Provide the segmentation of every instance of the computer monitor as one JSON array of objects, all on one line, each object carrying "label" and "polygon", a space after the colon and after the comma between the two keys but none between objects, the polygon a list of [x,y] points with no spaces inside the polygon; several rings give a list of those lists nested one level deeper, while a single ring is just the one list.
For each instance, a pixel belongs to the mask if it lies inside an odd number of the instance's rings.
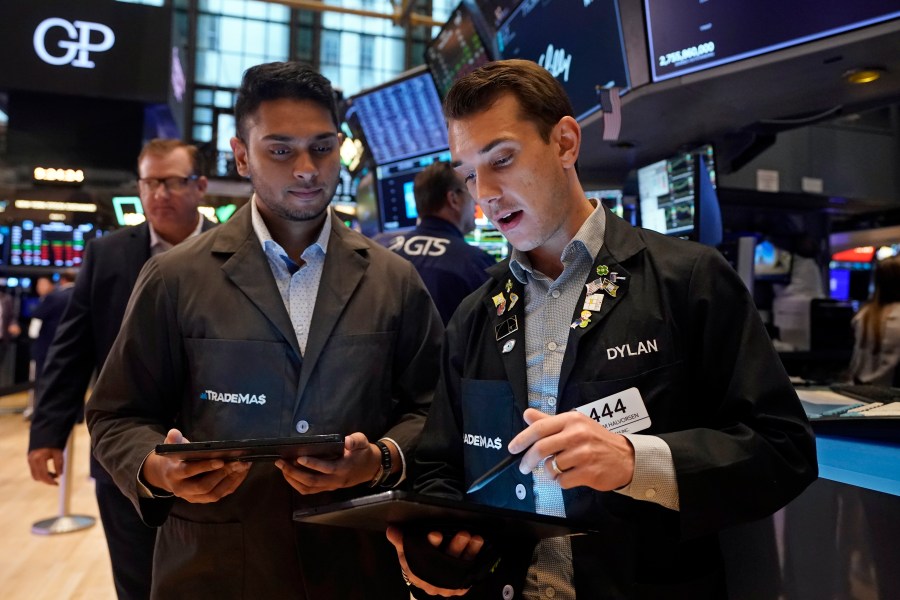
[{"label": "computer monitor", "polygon": [[642,227],[667,235],[691,239],[710,245],[717,245],[722,239],[721,215],[716,194],[716,177],[714,153],[709,144],[695,150],[681,153],[673,157],[650,164],[637,170],[640,223]]},{"label": "computer monitor", "polygon": [[82,263],[86,244],[90,239],[98,237],[103,234],[94,225],[89,223],[74,225],[61,222],[48,222],[42,223],[29,220],[24,220],[10,224],[9,245],[9,266],[42,267],[78,267]]},{"label": "computer monitor", "polygon": [[488,22],[496,31],[500,26],[510,14],[519,4],[521,0],[474,0]]},{"label": "computer monitor", "polygon": [[626,90],[629,86],[621,24],[616,0],[524,0],[501,26],[496,35],[497,48],[501,59],[519,58],[534,61],[543,66],[563,85],[572,102],[577,119],[581,120],[600,109],[598,89],[615,87]]},{"label": "computer monitor", "polygon": [[[841,257],[842,253],[836,253],[829,263],[829,297],[836,300],[852,300],[864,302],[869,299],[873,290],[873,274],[874,270],[872,261],[834,260]],[[847,258],[853,255],[844,253],[843,258]]]},{"label": "computer monitor", "polygon": [[375,164],[382,165],[443,150],[448,147],[447,132],[438,95],[431,73],[424,65],[403,73],[396,79],[378,87],[363,92],[351,98],[345,116],[348,122],[356,118],[364,135],[367,148],[372,154]]},{"label": "computer monitor", "polygon": [[381,220],[382,229],[386,232],[414,227],[418,218],[413,190],[416,175],[434,162],[450,160],[450,153],[446,149],[442,151],[404,159],[393,163],[377,166],[376,171],[379,209]]},{"label": "computer monitor", "polygon": [[653,81],[658,81],[752,57],[900,17],[900,0],[859,0],[829,3],[826,11],[820,3],[800,0],[756,0],[752,2],[674,2],[670,0],[645,0],[647,36],[650,50],[650,62]]},{"label": "computer monitor", "polygon": [[489,62],[490,56],[485,44],[477,30],[471,14],[464,4],[460,4],[452,13],[439,33],[426,47],[424,59],[431,71],[440,96],[445,97],[454,82],[460,77]]}]

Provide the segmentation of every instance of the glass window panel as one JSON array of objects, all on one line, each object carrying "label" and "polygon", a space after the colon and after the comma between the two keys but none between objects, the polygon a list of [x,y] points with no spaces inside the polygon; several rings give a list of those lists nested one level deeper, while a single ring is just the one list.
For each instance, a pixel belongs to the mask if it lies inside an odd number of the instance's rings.
[{"label": "glass window panel", "polygon": [[233,114],[220,114],[218,118],[217,131],[217,150],[227,152],[231,152],[230,140],[235,134],[235,119]]},{"label": "glass window panel", "polygon": [[239,51],[244,47],[245,20],[232,17],[222,17],[219,19],[220,25],[220,32],[218,49],[234,52]]},{"label": "glass window panel", "polygon": [[290,12],[290,7],[271,3],[267,3],[269,12],[268,13],[268,19],[274,21],[279,21],[286,22],[289,20]]},{"label": "glass window panel", "polygon": [[341,37],[340,31],[325,30],[322,36],[322,51],[320,59],[323,65],[335,65],[340,63]]},{"label": "glass window panel", "polygon": [[244,68],[242,55],[234,54],[222,54],[220,60],[220,72],[217,84],[222,87],[230,87],[235,88],[239,87]]},{"label": "glass window panel", "polygon": [[198,51],[195,79],[197,83],[211,85],[215,85],[219,75],[219,54],[211,51]]},{"label": "glass window panel", "polygon": [[212,137],[212,125],[195,125],[193,128],[193,140],[197,142],[207,142],[211,141]]},{"label": "glass window panel", "polygon": [[212,90],[204,89],[197,89],[195,92],[195,103],[199,105],[211,105],[213,101],[213,94]]},{"label": "glass window panel", "polygon": [[221,108],[232,108],[233,104],[232,93],[227,91],[215,91],[215,106]]},{"label": "glass window panel", "polygon": [[244,16],[256,19],[265,19],[267,15],[268,5],[267,3],[255,2],[248,1],[244,2],[245,10]]},{"label": "glass window panel", "polygon": [[221,13],[226,15],[243,16],[245,13],[246,0],[222,0]]},{"label": "glass window panel", "polygon": [[272,60],[279,59],[286,59],[288,56],[289,32],[288,26],[275,23],[269,23],[266,27],[265,41],[266,47],[266,53]]},{"label": "glass window panel", "polygon": [[244,38],[245,44],[243,48],[247,54],[253,54],[259,56],[264,56],[266,52],[266,31],[267,27],[265,22],[261,21],[247,20],[245,24]]},{"label": "glass window panel", "polygon": [[221,12],[222,8],[222,0],[200,0],[198,7],[200,11],[213,12]]},{"label": "glass window panel", "polygon": [[197,34],[197,44],[199,49],[211,49],[216,47],[216,41],[218,36],[219,18],[208,15],[200,14],[198,19]]},{"label": "glass window panel", "polygon": [[194,110],[194,119],[195,123],[200,124],[211,124],[213,119],[213,112],[211,108],[196,107]]}]

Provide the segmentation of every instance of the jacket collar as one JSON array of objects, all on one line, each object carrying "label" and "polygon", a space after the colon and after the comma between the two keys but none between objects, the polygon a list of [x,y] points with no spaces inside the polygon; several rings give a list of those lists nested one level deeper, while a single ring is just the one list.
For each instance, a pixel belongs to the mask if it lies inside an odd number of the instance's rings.
[{"label": "jacket collar", "polygon": [[[631,276],[623,264],[644,249],[645,245],[631,226],[604,207],[606,214],[606,227],[603,246],[595,258],[588,276],[583,286],[572,317],[572,322],[575,326],[570,329],[567,347],[560,374],[560,389],[562,389],[575,363],[579,345],[586,335],[607,318],[627,294]],[[519,408],[523,410],[527,407],[527,375],[525,369],[525,332],[524,285],[512,275],[509,265],[509,258],[485,270],[495,282],[483,301],[483,307],[488,313],[492,331],[486,335],[493,335]],[[589,284],[603,286],[594,291],[603,297],[601,308],[596,311],[589,311],[590,315],[586,323],[581,327],[581,314],[584,309]],[[500,303],[506,303],[502,313],[499,309]],[[616,273],[616,281],[612,282],[611,273]]]},{"label": "jacket collar", "polygon": [[[369,264],[367,250],[371,247],[367,239],[348,228],[332,213],[330,236],[325,263],[320,283],[301,371],[300,388],[301,394],[326,343],[350,298],[358,286]],[[218,228],[218,233],[212,247],[212,253],[230,255],[222,265],[222,269],[235,285],[250,299],[293,349],[299,360],[301,355],[294,328],[274,279],[268,261],[252,226],[250,206],[245,204],[228,222]]]}]

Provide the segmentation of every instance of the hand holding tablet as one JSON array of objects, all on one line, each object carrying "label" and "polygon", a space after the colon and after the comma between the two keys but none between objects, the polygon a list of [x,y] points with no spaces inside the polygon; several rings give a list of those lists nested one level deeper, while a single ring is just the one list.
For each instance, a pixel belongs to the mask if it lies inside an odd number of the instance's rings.
[{"label": "hand holding tablet", "polygon": [[156,454],[187,461],[218,459],[229,461],[273,461],[280,458],[293,463],[299,456],[312,456],[331,459],[342,457],[344,448],[344,437],[338,433],[325,435],[307,435],[284,438],[270,438],[160,444],[155,447]]}]

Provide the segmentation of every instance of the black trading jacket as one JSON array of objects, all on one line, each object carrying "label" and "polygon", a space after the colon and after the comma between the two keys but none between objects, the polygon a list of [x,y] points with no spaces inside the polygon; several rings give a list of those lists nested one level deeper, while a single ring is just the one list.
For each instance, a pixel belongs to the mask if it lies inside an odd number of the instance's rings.
[{"label": "black trading jacket", "polygon": [[[580,488],[563,491],[568,517],[592,521],[603,535],[572,538],[576,585],[579,598],[698,598],[722,596],[724,579],[716,532],[726,526],[767,516],[789,502],[817,477],[814,437],[800,404],[740,278],[715,249],[633,228],[607,211],[606,239],[587,281],[597,279],[597,265],[618,273],[616,296],[608,295],[587,326],[571,328],[560,373],[558,413],[636,386],[648,410],[653,425],[640,433],[660,436],[671,449],[679,489],[680,513],[616,493]],[[493,279],[464,301],[449,325],[442,355],[442,374],[417,455],[417,491],[454,497],[503,456],[509,440],[524,427],[521,415],[527,407],[524,290],[504,262],[489,270]],[[534,511],[532,479],[513,467],[470,499],[496,506]],[[518,598],[532,547],[517,542],[501,563],[508,570],[466,597],[502,598],[504,586]],[[499,317],[492,297],[504,290],[509,280],[522,300]],[[577,320],[585,295],[584,288],[572,320]],[[517,341],[510,352],[501,351],[510,339]],[[518,331],[496,339],[517,325]]]}]

